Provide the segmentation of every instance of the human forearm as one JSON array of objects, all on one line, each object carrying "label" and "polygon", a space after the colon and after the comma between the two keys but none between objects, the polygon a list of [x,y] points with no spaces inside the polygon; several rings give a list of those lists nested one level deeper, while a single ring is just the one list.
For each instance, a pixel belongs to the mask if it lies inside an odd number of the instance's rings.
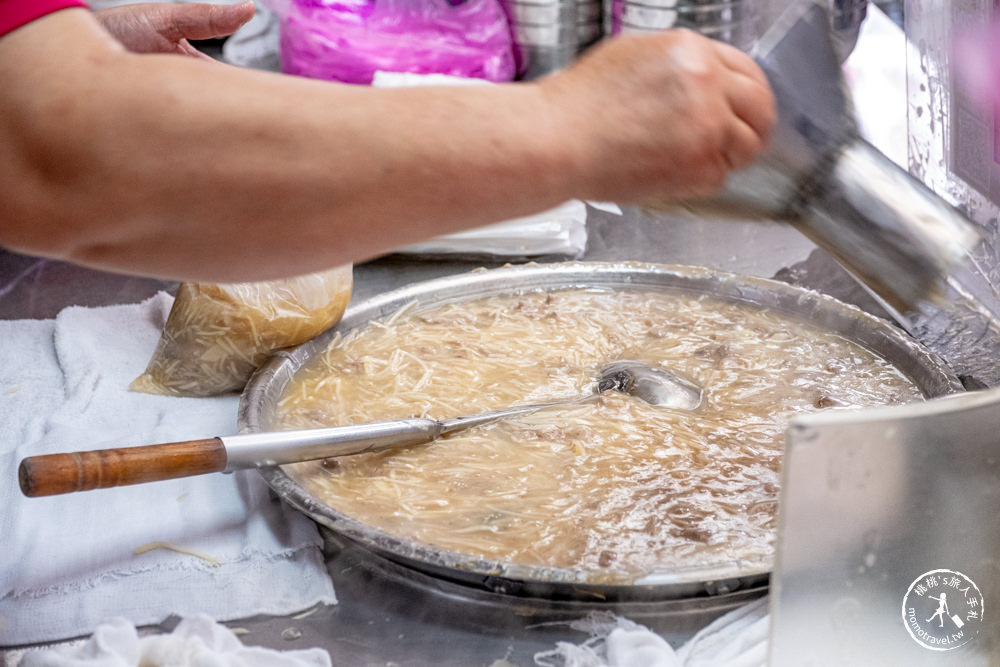
[{"label": "human forearm", "polygon": [[[571,184],[564,181],[558,151],[543,123],[536,88],[525,86],[501,92],[493,89],[376,91],[240,70],[169,56],[135,56],[89,42],[66,47],[100,65],[87,67],[87,78],[49,58],[34,65],[32,95],[46,111],[33,107],[17,134],[36,177],[35,187],[26,191],[19,213],[6,222],[7,243],[16,248],[35,238],[74,238],[72,246],[52,248],[55,255],[92,265],[118,268],[156,275],[227,279],[285,274],[363,258],[418,238],[546,207],[570,196]],[[50,20],[87,20],[62,13]],[[13,234],[19,228],[26,241]]]},{"label": "human forearm", "polygon": [[745,166],[762,146],[774,114],[766,84],[746,57],[682,31],[656,39],[615,41],[567,72],[535,84],[384,90],[339,85],[238,69],[176,56],[126,54],[82,10],[66,10],[0,40],[0,83],[13,102],[0,108],[0,132],[12,151],[0,157],[0,182],[18,184],[6,199],[0,243],[13,248],[110,269],[173,278],[216,280],[262,279],[360,260],[417,239],[536,211],[574,197],[637,201],[653,195],[685,196],[718,187],[727,169]]}]

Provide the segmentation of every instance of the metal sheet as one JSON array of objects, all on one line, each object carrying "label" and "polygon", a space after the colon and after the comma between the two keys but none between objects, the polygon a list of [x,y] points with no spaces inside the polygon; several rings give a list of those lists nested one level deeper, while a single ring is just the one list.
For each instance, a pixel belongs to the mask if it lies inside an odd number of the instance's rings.
[{"label": "metal sheet", "polygon": [[[974,667],[1000,664],[1000,524],[996,521],[1000,497],[1000,392],[993,390],[944,398],[917,405],[873,409],[854,414],[820,413],[796,419],[788,431],[779,514],[778,553],[772,587],[771,663],[773,667],[868,665],[921,665]],[[945,574],[930,574],[942,570],[960,574],[977,585],[983,597],[973,604],[975,591],[962,578],[955,587],[941,587]],[[936,616],[940,589],[951,603],[946,614]],[[926,646],[914,639],[923,636]]]}]

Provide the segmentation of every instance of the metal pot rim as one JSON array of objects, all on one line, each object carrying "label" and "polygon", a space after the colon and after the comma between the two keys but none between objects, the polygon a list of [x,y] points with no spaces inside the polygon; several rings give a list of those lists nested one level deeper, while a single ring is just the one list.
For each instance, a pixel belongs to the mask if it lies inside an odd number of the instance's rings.
[{"label": "metal pot rim", "polygon": [[[500,294],[574,288],[604,288],[705,294],[726,301],[766,307],[842,335],[894,363],[931,398],[962,391],[962,385],[942,360],[890,323],[826,295],[773,280],[739,275],[699,267],[628,262],[568,262],[552,264],[531,264],[484,269],[409,285],[350,306],[339,325],[298,347],[277,353],[254,374],[240,398],[238,418],[240,433],[267,430],[281,392],[299,368],[327,345],[338,332],[345,332],[392,313],[414,300],[424,307]],[[616,598],[638,592],[643,598],[672,599],[710,596],[762,585],[773,566],[773,558],[727,562],[709,567],[672,568],[637,578],[591,570],[539,566],[476,558],[415,541],[400,538],[356,520],[332,508],[305,491],[279,467],[260,468],[260,473],[279,496],[320,524],[387,557],[437,575],[498,590],[514,586],[524,594],[536,596],[570,595]]]}]

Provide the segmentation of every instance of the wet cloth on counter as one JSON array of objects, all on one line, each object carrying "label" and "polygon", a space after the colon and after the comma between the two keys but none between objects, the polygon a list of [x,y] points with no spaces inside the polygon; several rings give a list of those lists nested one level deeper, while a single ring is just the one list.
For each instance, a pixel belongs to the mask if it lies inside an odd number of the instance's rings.
[{"label": "wet cloth on counter", "polygon": [[762,597],[725,614],[701,630],[676,650],[661,637],[649,629],[626,618],[610,614],[595,614],[570,624],[573,628],[590,634],[591,638],[579,644],[559,642],[554,649],[535,654],[535,663],[548,667],[766,667],[769,627],[768,598]]},{"label": "wet cloth on counter", "polygon": [[233,632],[205,615],[199,614],[182,620],[171,633],[140,636],[135,627],[125,619],[116,618],[98,627],[90,638],[76,646],[64,646],[48,650],[25,653],[19,667],[122,667],[128,665],[158,665],[174,667],[330,667],[332,663],[328,652],[320,648],[280,651],[254,646],[244,646]]},{"label": "wet cloth on counter", "polygon": [[[136,625],[156,623],[171,615],[207,614],[222,621],[262,614],[289,614],[317,604],[336,602],[332,583],[323,564],[318,531],[309,519],[274,499],[256,471],[211,475],[51,497],[24,498],[16,482],[19,460],[30,455],[176,441],[236,433],[237,396],[182,398],[128,392],[128,383],[146,367],[173,299],[164,292],[140,304],[99,308],[68,307],[53,320],[0,321],[0,475],[0,530],[4,544],[0,561],[0,646],[52,641],[88,634],[109,617],[124,617]],[[157,545],[192,550],[184,553],[160,547],[136,554],[136,549]]]}]

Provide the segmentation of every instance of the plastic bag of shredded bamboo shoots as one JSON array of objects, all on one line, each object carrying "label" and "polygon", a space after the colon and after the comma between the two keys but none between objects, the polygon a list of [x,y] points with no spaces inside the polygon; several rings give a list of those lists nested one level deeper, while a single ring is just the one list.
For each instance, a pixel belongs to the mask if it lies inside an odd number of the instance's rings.
[{"label": "plastic bag of shredded bamboo shoots", "polygon": [[157,346],[145,372],[131,383],[130,388],[139,392],[188,396],[209,396],[242,389],[253,372],[276,350],[301,344],[336,324],[342,316],[350,299],[353,283],[352,264],[326,271],[273,281],[228,284],[184,283],[180,285]]}]

